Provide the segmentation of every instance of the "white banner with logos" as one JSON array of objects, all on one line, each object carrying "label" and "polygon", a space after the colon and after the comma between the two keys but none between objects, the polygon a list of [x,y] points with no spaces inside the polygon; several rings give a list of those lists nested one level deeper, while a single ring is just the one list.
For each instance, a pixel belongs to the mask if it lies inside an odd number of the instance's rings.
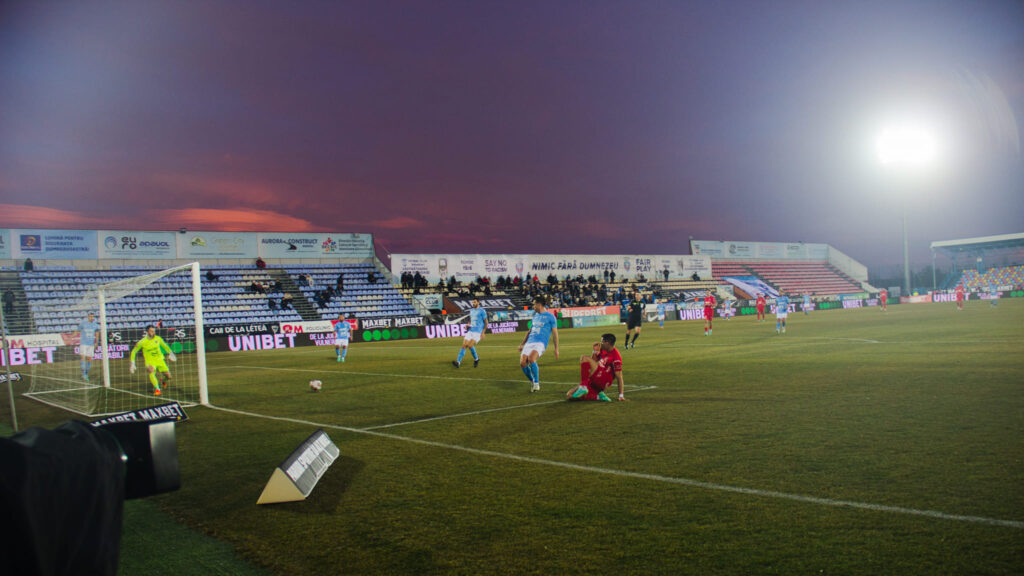
[{"label": "white banner with logos", "polygon": [[11,251],[11,231],[8,229],[0,229],[0,260],[10,259],[12,258]]},{"label": "white banner with logos", "polygon": [[478,277],[489,277],[493,281],[499,276],[514,277],[539,276],[542,280],[553,274],[561,279],[568,275],[574,277],[581,274],[586,277],[593,275],[602,280],[605,271],[614,272],[617,279],[635,279],[640,273],[650,280],[664,280],[664,271],[668,270],[670,279],[690,279],[694,273],[704,279],[711,277],[711,262],[709,256],[669,255],[553,255],[499,254],[393,254],[392,259],[392,272],[397,283],[403,273],[420,273],[432,284],[442,279],[449,280],[453,275],[459,282],[472,282]]},{"label": "white banner with logos", "polygon": [[175,259],[177,254],[175,232],[127,231],[100,230],[98,234],[98,253],[100,259]]},{"label": "white banner with logos", "polygon": [[202,232],[190,231],[184,234],[177,234],[177,250],[178,258],[186,259],[193,258],[227,258],[254,257],[258,252],[257,235],[253,233],[229,232]]},{"label": "white banner with logos", "polygon": [[12,241],[12,259],[31,258],[43,260],[48,259],[97,259],[97,232],[93,230],[57,230],[35,229],[15,229],[11,231]]},{"label": "white banner with logos", "polygon": [[364,259],[373,257],[373,235],[353,233],[258,233],[259,255],[264,258],[343,258]]},{"label": "white banner with logos", "polygon": [[417,295],[413,295],[413,298],[424,307],[428,309],[439,309],[443,308],[443,297],[439,294],[419,294]]},{"label": "white banner with logos", "polygon": [[702,255],[720,259],[751,260],[828,260],[828,244],[820,244],[760,242],[715,241],[691,240],[691,250],[694,255]]},{"label": "white banner with logos", "polygon": [[327,319],[322,321],[308,321],[302,322],[280,323],[280,327],[281,333],[287,334],[296,333],[318,333],[331,332],[334,330],[333,323]]},{"label": "white banner with logos", "polygon": [[0,337],[0,348],[36,348],[62,346],[69,344],[60,333],[55,334],[40,334],[18,335],[9,335],[5,341]]}]

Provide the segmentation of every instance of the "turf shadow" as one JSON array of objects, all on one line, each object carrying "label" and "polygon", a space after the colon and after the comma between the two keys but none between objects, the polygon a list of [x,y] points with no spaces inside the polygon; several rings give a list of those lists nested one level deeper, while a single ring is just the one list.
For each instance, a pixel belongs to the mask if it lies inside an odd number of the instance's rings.
[{"label": "turf shadow", "polygon": [[305,501],[277,504],[281,508],[291,512],[320,515],[334,515],[342,499],[355,479],[365,467],[365,461],[343,456],[338,457],[320,480],[309,497]]}]

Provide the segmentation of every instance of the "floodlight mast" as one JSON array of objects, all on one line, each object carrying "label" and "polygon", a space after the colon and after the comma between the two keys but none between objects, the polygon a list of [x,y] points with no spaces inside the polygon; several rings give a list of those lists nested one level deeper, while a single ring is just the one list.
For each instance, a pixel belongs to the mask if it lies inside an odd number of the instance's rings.
[{"label": "floodlight mast", "polygon": [[[924,170],[934,163],[937,153],[937,142],[931,132],[923,126],[909,124],[889,127],[881,131],[876,142],[876,151],[879,163],[886,169],[908,172],[916,172]],[[902,198],[903,220],[904,291],[910,296],[911,290],[907,217],[907,199],[905,193]]]}]

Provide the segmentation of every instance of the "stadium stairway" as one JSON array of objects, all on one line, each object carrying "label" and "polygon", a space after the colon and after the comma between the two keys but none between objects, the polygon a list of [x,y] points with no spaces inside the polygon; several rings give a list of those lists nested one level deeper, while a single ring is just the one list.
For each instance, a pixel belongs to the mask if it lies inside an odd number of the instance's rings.
[{"label": "stadium stairway", "polygon": [[304,294],[291,276],[285,269],[270,269],[269,274],[272,279],[280,282],[283,294],[289,294],[293,297],[291,305],[300,316],[303,321],[317,321],[321,320],[320,313],[315,310],[311,302]]},{"label": "stadium stairway", "polygon": [[11,318],[4,317],[8,329],[11,333],[18,334],[25,334],[33,332],[34,324],[31,316],[28,312],[28,300],[23,287],[20,277],[17,272],[5,272],[0,274],[0,294],[4,294],[9,287],[15,295],[15,311]]}]

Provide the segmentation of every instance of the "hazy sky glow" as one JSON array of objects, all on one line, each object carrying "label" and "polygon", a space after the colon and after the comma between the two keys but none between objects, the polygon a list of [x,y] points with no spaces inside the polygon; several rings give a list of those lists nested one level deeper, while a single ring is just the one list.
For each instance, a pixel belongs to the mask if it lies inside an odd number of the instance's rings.
[{"label": "hazy sky glow", "polygon": [[[827,242],[872,266],[901,261],[900,201],[908,200],[914,260],[925,262],[931,240],[1024,231],[1024,169],[1020,141],[1024,109],[1024,3],[1015,1],[697,2],[33,2],[16,0],[0,4],[0,225],[146,229],[325,230],[372,232],[391,251],[685,253],[687,238]],[[876,158],[874,143],[884,126],[908,119],[928,125],[943,142],[937,167],[915,174],[886,172]]]}]

